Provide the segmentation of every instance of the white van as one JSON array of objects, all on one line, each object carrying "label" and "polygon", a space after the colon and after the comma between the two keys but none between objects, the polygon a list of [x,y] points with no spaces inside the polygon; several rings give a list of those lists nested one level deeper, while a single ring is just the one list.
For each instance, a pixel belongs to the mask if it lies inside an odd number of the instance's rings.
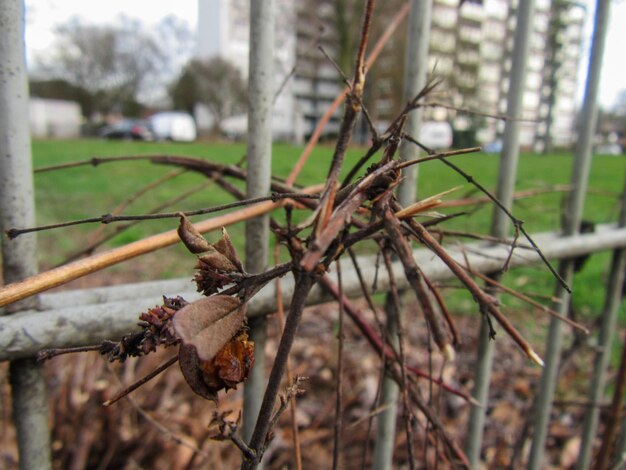
[{"label": "white van", "polygon": [[163,112],[152,115],[148,120],[151,128],[157,140],[167,140],[183,142],[191,142],[195,140],[197,136],[196,125],[191,115],[183,112]]},{"label": "white van", "polygon": [[453,138],[453,133],[451,125],[447,122],[443,121],[428,121],[420,124],[419,138],[419,142],[430,149],[437,150],[442,150],[450,148],[452,146]]}]

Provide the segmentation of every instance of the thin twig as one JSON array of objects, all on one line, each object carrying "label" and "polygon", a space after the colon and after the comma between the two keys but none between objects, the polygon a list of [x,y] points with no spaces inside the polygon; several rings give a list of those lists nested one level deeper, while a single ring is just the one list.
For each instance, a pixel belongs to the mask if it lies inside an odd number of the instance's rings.
[{"label": "thin twig", "polygon": [[[97,248],[126,230],[140,223],[140,221],[134,221],[127,224],[122,224],[115,227],[112,231],[89,243],[87,246],[68,255],[66,259],[54,267],[58,267],[73,261],[87,255],[91,255]],[[202,184],[196,186],[174,198],[167,201],[154,208],[149,213],[157,213],[185,199],[213,183],[213,180],[203,182]],[[102,227],[97,230],[101,231]]]},{"label": "thin twig", "polygon": [[434,101],[431,101],[421,104],[422,107],[436,107],[456,111],[463,114],[468,114],[476,116],[480,116],[503,121],[522,122],[526,122],[535,123],[539,121],[537,119],[517,118],[510,116],[499,114],[494,114],[477,111],[467,108],[458,107],[448,104],[442,102]]},{"label": "thin twig", "polygon": [[[306,146],[295,165],[293,167],[285,183],[288,186],[293,185],[298,175],[299,175],[311,154],[313,149],[319,140],[323,130],[330,120],[332,116],[343,102],[351,89],[347,87],[340,92],[321,118],[318,122]],[[409,3],[405,2],[395,16],[387,25],[387,27],[374,46],[366,61],[366,68],[369,69],[373,65],[387,43],[397,28],[407,15],[409,11]]]},{"label": "thin twig", "polygon": [[[362,314],[349,299],[343,297],[342,301],[346,312],[351,319],[368,341],[373,348],[391,362],[397,362],[398,358],[396,352],[387,344],[382,339],[364,319]],[[431,377],[429,374],[414,366],[408,365],[408,371],[418,377],[430,380],[448,392],[457,396],[471,403],[475,406],[482,406],[476,402],[467,394],[455,388],[436,378]],[[327,275],[320,279],[320,284],[332,294],[336,299],[340,299],[339,292],[337,288]]]},{"label": "thin twig", "polygon": [[[482,290],[467,273],[447,252],[427,230],[420,224],[414,220],[410,220],[406,222],[415,232],[416,237],[436,254],[451,270],[456,276],[469,290],[478,304],[482,313],[488,318],[489,315],[493,316],[530,359],[537,364],[543,366],[543,361],[538,354],[534,351],[532,347],[500,311],[497,307],[497,301]],[[495,331],[490,331],[491,338],[495,337]]]},{"label": "thin twig", "polygon": [[[0,287],[0,307],[7,305],[97,271],[133,258],[180,242],[180,239],[176,230],[170,230],[105,252],[96,254],[84,259],[30,277],[22,281]],[[201,233],[211,231],[267,213],[282,205],[284,201],[275,202],[267,201],[267,202],[243,208],[233,212],[196,223],[194,227]],[[304,193],[313,193],[319,191],[319,186],[313,186],[303,189]]]},{"label": "thin twig", "polygon": [[60,348],[46,349],[42,350],[37,353],[37,361],[40,362],[46,361],[58,356],[67,354],[83,352],[95,351],[99,351],[101,347],[100,345],[93,345],[91,346],[84,346],[65,348]]},{"label": "thin twig", "polygon": [[102,406],[109,406],[113,404],[134,391],[163,372],[178,361],[178,356],[176,355],[171,358],[148,374],[123,390],[121,391],[112,398],[104,402]]},{"label": "thin twig", "polygon": [[391,256],[389,250],[383,249],[383,258],[388,273],[390,285],[391,299],[393,303],[393,312],[396,316],[399,351],[400,377],[400,383],[403,405],[403,413],[407,443],[409,466],[411,470],[415,470],[415,453],[414,449],[413,424],[414,419],[409,402],[408,390],[409,384],[406,371],[406,363],[405,344],[400,300],[397,286],[393,272]]},{"label": "thin twig", "polygon": [[182,211],[154,214],[113,216],[112,214],[106,214],[102,216],[72,221],[56,224],[20,229],[14,228],[10,228],[6,233],[9,238],[13,239],[23,234],[90,223],[99,223],[106,224],[123,221],[136,221],[153,220],[169,218],[179,218],[181,213],[187,216],[204,215],[239,207],[246,206],[268,201],[276,202],[280,200],[289,199],[317,199],[320,197],[313,194],[291,193],[273,193],[273,195],[247,199],[212,207],[190,211]]},{"label": "thin twig", "polygon": [[[344,342],[345,338],[344,333],[344,311],[343,304],[340,300],[338,303],[339,315],[339,324],[337,336],[338,341],[337,354],[336,389],[336,400],[335,413],[334,432],[333,461],[332,466],[333,470],[337,469],[340,463],[340,452],[342,444],[342,440],[341,436],[342,432],[343,422],[342,416],[343,412],[343,394]],[[337,270],[337,280],[340,296],[343,297],[343,286],[341,272],[341,264],[339,259],[336,264]]]},{"label": "thin twig", "polygon": [[[495,204],[502,210],[511,221],[515,228],[519,230],[533,247],[538,255],[549,270],[562,287],[569,293],[571,293],[571,289],[566,282],[546,258],[541,250],[528,233],[523,226],[523,221],[517,218],[493,195],[483,186],[470,175],[456,165],[444,158],[440,158],[441,161],[466,179],[470,183],[477,187],[482,192]],[[419,145],[416,141],[409,136],[405,137],[413,143]]]},{"label": "thin twig", "polygon": [[135,410],[152,425],[165,435],[171,439],[177,444],[189,448],[195,454],[199,454],[206,458],[210,458],[210,454],[185,440],[180,436],[169,429],[150,415],[129,396],[125,396],[126,399]]},{"label": "thin twig", "polygon": [[485,275],[477,271],[470,269],[466,267],[471,274],[476,276],[488,283],[496,287],[500,290],[521,300],[560,320],[588,335],[590,333],[589,329],[577,322],[538,302],[528,296],[508,287]]},{"label": "thin twig", "polygon": [[[290,404],[291,421],[293,445],[294,445],[294,457],[296,470],[302,470],[302,454],[300,440],[300,434],[298,426],[296,413],[297,411],[297,397],[292,397]],[[277,277],[275,281],[276,301],[276,308],[280,331],[283,331],[285,322],[284,315],[284,308],[282,296],[282,290],[280,277]],[[274,247],[274,258],[277,265],[280,261],[280,253],[278,240],[277,238]],[[288,383],[293,383],[293,376],[290,361],[288,359],[286,372]]]},{"label": "thin twig", "polygon": [[245,470],[255,469],[260,461],[268,432],[270,429],[272,412],[289,355],[302,315],[307,296],[314,283],[315,277],[309,273],[301,272],[297,277],[290,307],[290,312],[286,319],[285,326],[276,354],[255,427],[250,442],[249,446],[255,453],[255,459],[245,461],[242,467]]}]

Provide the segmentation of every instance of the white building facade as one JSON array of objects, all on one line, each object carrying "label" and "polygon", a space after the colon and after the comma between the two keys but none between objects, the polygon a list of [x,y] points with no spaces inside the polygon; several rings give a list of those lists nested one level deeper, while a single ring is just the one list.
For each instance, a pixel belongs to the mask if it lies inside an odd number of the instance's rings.
[{"label": "white building facade", "polygon": [[[505,115],[517,4],[519,0],[485,0],[479,2],[452,0],[434,0],[429,53],[429,69],[444,79],[442,96],[449,105],[495,115]],[[276,137],[298,141],[312,133],[318,121],[343,86],[337,71],[318,49],[320,43],[331,57],[337,57],[336,11],[333,0],[310,2],[303,0],[276,0],[277,16],[275,35],[276,43],[275,64],[276,90],[281,90],[275,102],[274,133]],[[576,104],[577,71],[580,54],[585,10],[577,6],[566,11],[562,19],[566,26],[559,33],[558,57],[550,59],[546,51],[550,44],[552,5],[550,0],[537,0],[525,88],[523,117],[529,121],[523,124],[520,139],[521,146],[540,150],[547,143],[546,134],[556,146],[567,146],[572,143]],[[231,61],[247,76],[249,25],[249,0],[199,0],[198,41],[198,57],[207,59],[219,55]],[[440,109],[426,112],[426,119],[446,119],[458,132],[472,128],[478,141],[484,143],[498,139],[504,125],[501,120],[470,118],[466,114]],[[372,85],[387,88],[376,101],[372,113],[383,126],[398,110],[394,104],[401,92],[390,85],[394,80],[379,75]],[[340,113],[335,113],[325,131],[331,134],[338,131]],[[396,9],[401,0],[391,0],[379,8]],[[231,120],[241,128],[245,128],[245,119]],[[392,58],[383,53],[379,63]],[[398,38],[397,43],[404,47],[404,41]]]}]

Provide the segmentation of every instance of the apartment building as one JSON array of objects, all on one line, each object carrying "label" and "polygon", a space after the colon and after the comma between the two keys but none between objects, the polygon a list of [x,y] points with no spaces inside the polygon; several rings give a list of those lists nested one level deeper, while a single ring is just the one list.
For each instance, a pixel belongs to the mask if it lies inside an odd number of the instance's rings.
[{"label": "apartment building", "polygon": [[[454,108],[479,111],[484,114],[505,115],[518,0],[434,0],[428,66],[431,74],[441,78],[443,82],[430,99]],[[336,1],[277,0],[278,16],[276,27],[276,88],[281,90],[276,102],[274,130],[277,136],[298,141],[312,132],[318,120],[343,86],[335,66],[325,57],[320,48],[342,65],[340,58],[346,56],[346,48],[353,47],[360,20],[360,11],[345,12],[346,5],[358,6],[358,2],[343,2],[344,9],[339,11]],[[547,145],[566,146],[572,142],[576,105],[577,72],[581,49],[585,9],[564,0],[536,0],[533,30],[524,97],[523,123],[520,140],[523,146],[540,150]],[[198,52],[200,57],[223,56],[233,61],[247,75],[249,1],[245,0],[199,0]],[[403,105],[401,95],[406,34],[404,25],[398,30],[371,72],[366,90],[365,101],[377,125],[382,128]],[[425,110],[425,120],[449,120],[458,136],[462,135],[482,143],[495,141],[502,132],[504,121],[442,107]],[[379,5],[371,37],[376,38],[404,0],[389,0]],[[325,131],[331,134],[338,132],[340,114],[336,113]]]}]

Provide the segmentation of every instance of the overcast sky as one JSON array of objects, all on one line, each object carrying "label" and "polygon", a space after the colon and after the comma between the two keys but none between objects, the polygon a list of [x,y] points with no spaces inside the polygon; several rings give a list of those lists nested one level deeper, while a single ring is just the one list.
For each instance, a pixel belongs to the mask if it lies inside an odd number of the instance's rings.
[{"label": "overcast sky", "polygon": [[[89,22],[112,22],[121,13],[129,17],[141,19],[148,26],[156,24],[165,16],[173,14],[188,22],[191,30],[195,31],[197,20],[197,0],[178,0],[174,2],[163,2],[152,0],[108,0],[103,2],[80,0],[26,0],[26,38],[27,54],[30,61],[35,53],[43,53],[53,40],[55,26],[64,23],[73,16],[78,16]],[[613,0],[612,4],[609,34],[605,53],[599,101],[604,107],[613,104],[619,91],[626,90],[626,63],[623,50],[626,43],[626,0]],[[590,41],[591,27],[588,27],[585,45],[584,62],[581,67],[585,71],[586,58]],[[592,12],[595,1],[583,0],[591,6],[590,13]],[[578,95],[582,96],[582,76],[580,78],[581,90]]]}]

